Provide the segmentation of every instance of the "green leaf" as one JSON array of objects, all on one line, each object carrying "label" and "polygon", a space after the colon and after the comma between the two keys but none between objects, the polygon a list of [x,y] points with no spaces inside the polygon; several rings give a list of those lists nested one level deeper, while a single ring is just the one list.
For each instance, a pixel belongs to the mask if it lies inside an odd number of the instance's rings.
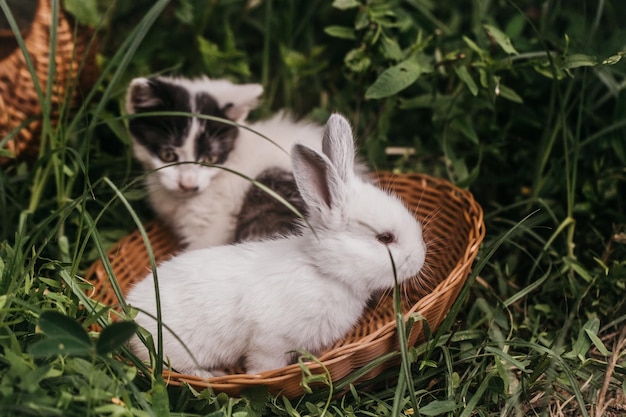
[{"label": "green leaf", "polygon": [[485,24],[483,26],[489,34],[494,40],[506,53],[514,55],[519,55],[518,51],[514,47],[509,37],[504,33],[497,28],[491,25]]},{"label": "green leaf", "polygon": [[335,25],[336,26],[329,26],[324,29],[325,33],[331,36],[338,38],[351,40],[355,40],[356,36],[353,28],[348,27]]},{"label": "green leaf", "polygon": [[332,5],[333,7],[341,10],[345,10],[358,7],[360,6],[360,3],[356,0],[334,0]]},{"label": "green leaf", "polygon": [[457,75],[466,85],[474,97],[478,94],[478,89],[477,85],[469,73],[467,69],[464,65],[459,66],[455,66],[454,68]]},{"label": "green leaf", "polygon": [[169,399],[167,390],[165,382],[161,373],[155,379],[153,383],[152,390],[152,400],[153,410],[156,416],[161,416],[165,417],[170,416],[170,410]]},{"label": "green leaf", "polygon": [[39,277],[39,281],[46,284],[47,285],[49,289],[58,289],[62,288],[62,282],[56,279],[47,278]]},{"label": "green leaf", "polygon": [[133,321],[120,321],[112,324],[104,328],[96,344],[96,352],[101,355],[107,354],[116,350],[123,346],[134,334],[138,326]]},{"label": "green leaf", "polygon": [[30,348],[30,353],[36,356],[50,356],[59,354],[66,355],[85,355],[90,353],[92,348],[92,343],[86,331],[74,320],[56,311],[46,311],[41,314],[39,318],[38,324],[41,330],[47,337],[44,339],[33,344]]},{"label": "green leaf", "polygon": [[[6,381],[16,381],[36,368],[32,356],[26,355],[19,349],[15,351],[11,350],[7,345],[3,345],[4,351],[2,355],[3,368],[2,373],[3,377],[0,380],[0,399],[2,394],[1,389],[5,387]],[[8,367],[4,366],[8,363]]]},{"label": "green leaf", "polygon": [[344,61],[345,65],[352,71],[358,73],[366,71],[371,65],[371,59],[366,55],[362,49],[353,49],[346,54]]},{"label": "green leaf", "polygon": [[474,127],[471,123],[469,117],[463,117],[454,119],[450,126],[457,130],[474,143],[477,144],[479,143],[479,139]]},{"label": "green leaf", "polygon": [[216,57],[223,58],[224,54],[220,50],[218,45],[210,41],[202,36],[198,36],[196,37],[198,44],[199,50],[201,57],[205,62],[212,63],[212,59]]},{"label": "green leaf", "polygon": [[[63,235],[58,238],[58,242],[59,248],[61,252],[64,255],[68,255],[69,257],[70,249],[70,245],[69,240],[67,236]],[[74,174],[68,176],[73,176],[77,174],[72,173]],[[65,168],[67,166],[64,166],[64,170]]]},{"label": "green leaf", "polygon": [[462,407],[453,400],[436,400],[429,403],[425,406],[419,408],[419,414],[427,416],[435,416],[454,411]]},{"label": "green leaf", "polygon": [[548,78],[553,79],[556,74],[556,79],[560,80],[566,77],[566,73],[560,68],[555,65],[554,71],[547,61],[542,61],[533,65],[533,68],[540,74]]},{"label": "green leaf", "polygon": [[596,334],[599,330],[600,326],[600,322],[598,318],[592,318],[586,322],[580,330],[576,341],[573,346],[571,351],[566,353],[563,357],[571,359],[577,358],[584,359],[592,343],[591,339],[588,334]]},{"label": "green leaf", "polygon": [[572,270],[583,279],[590,284],[593,280],[593,276],[575,259],[567,258],[563,260],[567,267]]},{"label": "green leaf", "polygon": [[91,346],[91,341],[87,333],[83,327],[74,320],[56,311],[45,311],[40,315],[38,324],[42,332],[51,338],[56,338],[60,337],[68,339],[75,339],[76,341],[88,346]]},{"label": "green leaf", "polygon": [[422,60],[415,58],[411,58],[385,70],[371,86],[366,90],[365,97],[368,99],[378,99],[388,97],[397,93],[403,90],[412,84],[424,73],[432,72],[432,66]]},{"label": "green leaf", "polygon": [[580,54],[574,54],[567,56],[563,59],[562,66],[563,69],[571,69],[579,67],[590,66],[594,66],[598,65],[598,61],[597,57],[588,55]]},{"label": "green leaf", "polygon": [[114,404],[106,404],[93,408],[92,412],[96,413],[96,415],[108,415],[115,416],[128,415],[128,409],[126,406]]},{"label": "green leaf", "polygon": [[584,330],[581,329],[578,336],[576,341],[572,347],[572,350],[564,354],[563,357],[568,359],[583,358],[587,352],[591,345],[588,337],[586,337]]},{"label": "green leaf", "polygon": [[466,172],[464,177],[458,176],[455,180],[457,186],[463,188],[467,188],[471,186],[475,182],[478,177],[480,173],[480,163],[474,165],[474,167],[468,172],[466,167]]},{"label": "green leaf", "polygon": [[72,337],[62,336],[56,337],[49,337],[43,340],[37,342],[30,346],[29,352],[34,356],[39,357],[47,357],[57,355],[88,355],[91,351],[91,344],[86,344],[80,340]]},{"label": "green leaf", "polygon": [[522,97],[518,95],[515,91],[508,87],[504,85],[501,84],[498,86],[499,90],[499,95],[504,98],[511,101],[522,104],[524,102],[523,101]]},{"label": "green leaf", "polygon": [[15,158],[15,154],[11,151],[3,148],[0,148],[0,157],[3,157],[13,159]]},{"label": "green leaf", "polygon": [[194,13],[194,8],[189,0],[179,0],[175,11],[175,15],[179,21],[189,25],[193,23]]},{"label": "green leaf", "polygon": [[61,376],[63,373],[60,369],[56,369],[49,365],[46,365],[37,367],[31,371],[20,375],[20,379],[19,386],[22,390],[30,393],[34,393],[41,388],[39,384],[44,380],[48,378],[53,378]]},{"label": "green leaf", "polygon": [[253,386],[243,388],[241,394],[242,398],[246,399],[247,401],[246,411],[248,416],[260,416],[262,415],[268,400],[269,394],[267,387],[263,385]]},{"label": "green leaf", "polygon": [[623,57],[625,53],[618,53],[618,54],[611,56],[602,61],[602,64],[605,65],[614,65],[620,62]]},{"label": "green leaf", "polygon": [[101,19],[97,6],[98,0],[64,0],[63,5],[65,10],[66,10],[76,18],[79,22],[89,26],[95,27],[100,23]]},{"label": "green leaf", "polygon": [[435,361],[429,360],[424,360],[420,362],[420,364],[419,369],[422,370],[426,368],[426,367],[435,368],[437,367],[437,363]]},{"label": "green leaf", "polygon": [[393,39],[383,35],[380,42],[380,48],[381,52],[385,58],[390,59],[396,61],[403,59],[404,55],[398,43]]},{"label": "green leaf", "polygon": [[201,58],[205,68],[209,71],[209,76],[211,71],[218,73],[222,71],[244,75],[249,75],[249,69],[245,60],[243,59],[244,55],[234,47],[229,49],[227,44],[225,50],[222,50],[219,45],[207,39],[199,34],[196,38]]},{"label": "green leaf", "polygon": [[469,38],[465,36],[462,36],[462,38],[467,45],[471,49],[475,52],[482,58],[484,59],[484,56],[487,54],[486,51],[481,48],[473,41]]},{"label": "green leaf", "polygon": [[523,372],[526,372],[525,364],[517,360],[507,353],[495,347],[487,346],[485,349],[485,351],[493,354],[501,358],[505,362],[513,366]]},{"label": "green leaf", "polygon": [[507,24],[505,29],[505,33],[506,33],[511,37],[516,38],[522,36],[524,28],[526,27],[528,17],[523,14],[516,14]]},{"label": "green leaf", "polygon": [[293,406],[287,398],[283,396],[282,398],[285,409],[287,411],[288,415],[295,417],[300,417],[301,415]]},{"label": "green leaf", "polygon": [[370,11],[366,8],[362,8],[358,10],[354,23],[354,27],[358,32],[358,30],[362,30],[366,28],[370,25],[370,17],[368,11]]},{"label": "green leaf", "polygon": [[588,329],[584,329],[584,330],[586,334],[594,345],[602,355],[607,356],[609,356],[611,353],[604,345],[600,338],[597,335],[597,330]]}]

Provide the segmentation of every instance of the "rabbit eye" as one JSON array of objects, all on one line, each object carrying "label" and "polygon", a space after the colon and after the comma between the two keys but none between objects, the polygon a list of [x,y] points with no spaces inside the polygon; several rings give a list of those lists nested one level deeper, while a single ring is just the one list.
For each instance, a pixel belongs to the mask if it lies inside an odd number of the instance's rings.
[{"label": "rabbit eye", "polygon": [[169,149],[162,149],[159,153],[159,157],[163,162],[170,163],[176,162],[178,160],[178,156],[177,155],[173,150]]},{"label": "rabbit eye", "polygon": [[386,245],[394,242],[395,240],[395,235],[389,232],[385,232],[377,235],[376,238],[379,242]]}]

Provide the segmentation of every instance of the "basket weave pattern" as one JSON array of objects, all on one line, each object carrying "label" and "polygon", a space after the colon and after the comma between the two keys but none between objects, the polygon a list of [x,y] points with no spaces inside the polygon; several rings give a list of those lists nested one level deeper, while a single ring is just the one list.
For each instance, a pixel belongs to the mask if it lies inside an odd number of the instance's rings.
[{"label": "basket weave pattern", "polygon": [[[424,226],[424,238],[427,244],[426,264],[421,274],[402,289],[405,315],[419,313],[425,317],[432,332],[440,325],[457,297],[467,277],[485,233],[481,209],[469,192],[459,189],[446,181],[418,174],[402,174],[378,173],[378,180],[381,187],[393,190],[404,200]],[[365,312],[353,331],[319,357],[335,382],[385,354],[399,349],[391,293],[380,295]],[[212,378],[208,380],[193,376],[164,371],[166,382],[176,385],[187,383],[199,390],[210,386],[213,390],[237,396],[243,388],[259,385],[266,385],[272,393],[281,393],[288,397],[295,397],[303,393],[300,383],[302,376],[298,364],[256,375],[236,374]],[[149,274],[149,258],[140,234],[136,231],[121,240],[107,255],[121,288],[125,294],[134,283]],[[179,250],[176,240],[159,222],[152,222],[145,227],[157,262],[163,261]],[[103,304],[116,307],[120,304],[112,290],[102,264],[98,261],[87,271],[87,278],[93,282],[95,287],[92,297]],[[424,341],[422,322],[414,323],[408,339],[409,346]],[[359,381],[370,379],[398,361],[392,361],[380,365],[361,377]],[[314,363],[307,366],[314,373],[323,373],[323,367]]]},{"label": "basket weave pattern", "polygon": [[[0,140],[24,123],[22,128],[7,143],[6,148],[23,160],[32,160],[37,156],[42,122],[38,117],[42,112],[40,101],[35,88],[35,83],[29,71],[22,50],[18,47],[14,38],[4,36],[0,41],[4,43],[0,56]],[[79,93],[93,85],[96,78],[94,48],[87,49],[90,32],[82,27],[75,33],[73,25],[65,14],[60,11],[58,20],[56,50],[54,58],[56,69],[51,98],[52,122],[58,117],[61,104],[72,108],[76,106],[80,97]],[[32,24],[23,34],[25,46],[33,63],[39,87],[44,91],[50,69],[50,32],[52,20],[51,2],[47,0],[40,0]],[[0,157],[0,164],[6,164],[10,159]],[[36,119],[28,122],[30,118]]]}]

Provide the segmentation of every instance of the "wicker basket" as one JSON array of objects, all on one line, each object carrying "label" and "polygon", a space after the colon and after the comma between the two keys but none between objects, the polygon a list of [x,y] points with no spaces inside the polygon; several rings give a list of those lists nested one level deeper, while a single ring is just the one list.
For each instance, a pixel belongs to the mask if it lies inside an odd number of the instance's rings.
[{"label": "wicker basket", "polygon": [[[440,325],[465,282],[485,232],[481,209],[468,191],[462,190],[443,180],[417,174],[394,175],[381,172],[378,176],[380,187],[392,189],[404,199],[424,225],[424,237],[428,247],[422,283],[413,280],[403,293],[406,314],[419,313],[424,316],[433,331]],[[386,294],[368,308],[353,332],[319,357],[335,382],[383,355],[399,348],[391,294]],[[207,379],[165,371],[164,375],[169,384],[177,385],[187,383],[199,390],[210,386],[215,391],[235,396],[246,387],[266,385],[273,394],[280,393],[288,397],[294,397],[304,393],[300,385],[302,377],[299,365],[291,365],[284,368],[265,372],[260,375],[236,374]],[[120,241],[107,255],[124,294],[136,280],[140,280],[149,273],[149,259],[140,234],[135,232]],[[145,227],[157,262],[166,259],[178,250],[176,240],[161,224],[154,222]],[[91,297],[107,305],[118,307],[119,303],[110,285],[102,264],[98,261],[87,271],[87,277],[96,285]],[[417,322],[413,327],[408,341],[411,346],[424,340],[422,322]],[[358,382],[372,378],[398,362],[393,360],[380,365],[361,377]],[[311,363],[309,369],[314,373],[323,373],[323,368],[318,364]]]},{"label": "wicker basket", "polygon": [[[41,127],[41,105],[35,89],[35,84],[29,71],[23,54],[11,31],[1,31],[0,39],[0,141],[22,124],[17,134],[10,139],[6,146],[18,159],[32,161],[38,154]],[[74,25],[61,10],[58,19],[56,52],[54,57],[56,68],[56,72],[51,98],[52,122],[57,118],[61,105],[69,105],[70,109],[77,105],[80,98],[94,83],[97,76],[94,47],[87,49],[92,32],[83,26],[75,33]],[[39,0],[32,21],[21,31],[26,47],[34,66],[39,86],[44,91],[50,69],[50,31],[52,19],[51,0]],[[6,164],[11,159],[0,157],[0,165]],[[67,97],[70,91],[73,96]]]}]

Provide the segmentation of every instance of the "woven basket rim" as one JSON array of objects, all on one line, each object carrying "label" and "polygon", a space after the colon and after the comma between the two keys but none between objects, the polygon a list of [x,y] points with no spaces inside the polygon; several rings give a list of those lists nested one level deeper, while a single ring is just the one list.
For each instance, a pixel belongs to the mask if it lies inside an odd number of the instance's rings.
[{"label": "woven basket rim", "polygon": [[[446,277],[436,286],[434,290],[420,299],[404,314],[406,319],[416,314],[426,311],[438,303],[442,303],[442,295],[453,295],[445,299],[446,305],[444,316],[448,313],[467,277],[485,234],[482,209],[468,190],[461,189],[446,180],[419,173],[397,174],[382,171],[378,173],[379,178],[387,178],[392,185],[397,180],[404,180],[414,184],[419,184],[428,190],[446,195],[447,199],[468,206],[463,218],[470,226],[465,249]],[[167,370],[163,371],[164,379],[171,385],[189,384],[197,388],[210,388],[216,391],[238,396],[243,388],[261,385],[267,385],[273,393],[281,392],[288,397],[294,397],[304,393],[299,384],[302,377],[302,371],[299,364],[293,364],[279,369],[267,371],[257,375],[247,374],[233,374],[213,377],[208,379]],[[340,380],[357,369],[344,370],[342,364],[351,362],[356,356],[369,349],[375,350],[382,343],[389,345],[397,344],[396,323],[391,321],[356,341],[338,346],[318,356],[319,363],[307,361],[307,366],[312,374],[323,373],[333,367],[342,368],[337,371]],[[409,343],[414,345],[424,335],[420,325],[419,335],[412,331]],[[94,276],[94,263],[87,273],[87,277]],[[382,371],[381,369],[362,379],[369,379]]]}]

